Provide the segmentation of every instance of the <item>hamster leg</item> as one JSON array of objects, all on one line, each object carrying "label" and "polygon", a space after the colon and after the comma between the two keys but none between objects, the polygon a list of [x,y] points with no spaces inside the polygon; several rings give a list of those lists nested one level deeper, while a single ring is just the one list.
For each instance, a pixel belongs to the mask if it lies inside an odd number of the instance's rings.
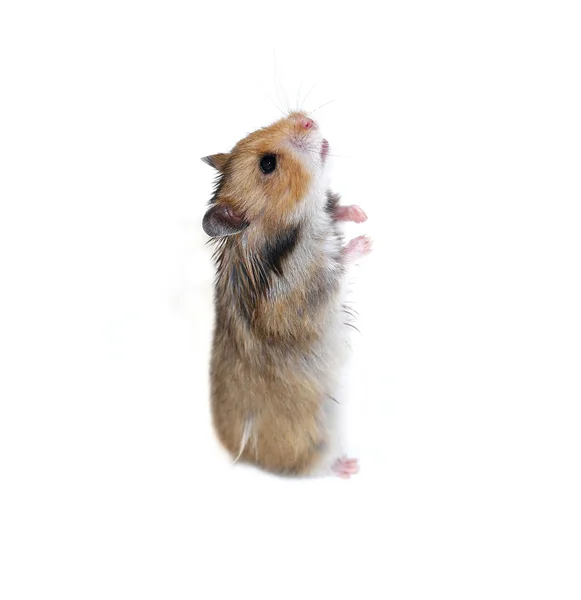
[{"label": "hamster leg", "polygon": [[339,477],[343,479],[349,479],[351,475],[357,474],[359,472],[359,468],[358,459],[349,458],[345,456],[343,456],[334,463],[332,467],[333,472]]},{"label": "hamster leg", "polygon": [[350,242],[343,249],[344,256],[350,261],[355,261],[369,254],[372,249],[372,244],[371,239],[366,236],[359,236],[349,241]]},{"label": "hamster leg", "polygon": [[336,206],[333,211],[333,215],[335,220],[340,221],[345,221],[357,223],[362,223],[367,220],[367,216],[361,207],[354,205],[348,206]]}]

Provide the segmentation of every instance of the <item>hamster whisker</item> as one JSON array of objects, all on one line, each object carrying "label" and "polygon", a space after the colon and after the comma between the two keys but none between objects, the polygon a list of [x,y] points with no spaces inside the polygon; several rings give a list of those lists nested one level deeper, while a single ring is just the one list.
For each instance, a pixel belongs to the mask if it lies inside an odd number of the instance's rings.
[{"label": "hamster whisker", "polygon": [[273,48],[274,68],[275,88],[277,92],[277,98],[279,97],[278,88],[283,92],[283,99],[284,101],[283,106],[286,106],[287,112],[286,114],[290,114],[291,110],[286,93],[278,77],[276,56],[276,52]]},{"label": "hamster whisker", "polygon": [[324,103],[313,110],[309,112],[312,114],[321,108],[328,105],[329,104],[338,101],[338,99],[334,99]]},{"label": "hamster whisker", "polygon": [[279,84],[281,91],[283,95],[284,102],[284,106],[285,106],[287,111],[287,115],[291,113],[292,111],[289,100],[287,91],[286,90],[283,86],[279,81]]},{"label": "hamster whisker", "polygon": [[[331,153],[327,153],[327,156],[343,158],[350,158],[349,156],[345,155],[339,155]],[[304,150],[313,154],[319,155],[320,153],[320,151],[315,149],[314,150],[310,150],[306,148],[304,148]]]},{"label": "hamster whisker", "polygon": [[311,132],[307,130],[307,131],[300,136],[299,141],[302,142],[310,133]]},{"label": "hamster whisker", "polygon": [[313,84],[307,93],[300,106],[300,109],[302,112],[304,104],[308,98],[310,94],[313,90],[318,84],[318,82],[315,82],[315,84]]},{"label": "hamster whisker", "polygon": [[283,110],[278,103],[276,103],[268,94],[268,97],[271,102],[276,109],[280,112],[283,117],[285,116],[285,114]]},{"label": "hamster whisker", "polygon": [[296,99],[296,105],[295,112],[297,112],[300,110],[299,107],[300,93],[302,89],[303,81],[302,79],[301,82],[301,83],[297,92]]}]

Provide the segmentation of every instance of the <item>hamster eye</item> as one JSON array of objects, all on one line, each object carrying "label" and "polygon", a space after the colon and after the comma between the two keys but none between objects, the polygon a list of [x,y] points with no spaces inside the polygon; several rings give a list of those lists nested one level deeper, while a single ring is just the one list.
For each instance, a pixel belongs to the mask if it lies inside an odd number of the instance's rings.
[{"label": "hamster eye", "polygon": [[262,156],[260,160],[260,168],[264,174],[270,174],[275,170],[276,166],[276,156],[272,154],[267,154]]}]

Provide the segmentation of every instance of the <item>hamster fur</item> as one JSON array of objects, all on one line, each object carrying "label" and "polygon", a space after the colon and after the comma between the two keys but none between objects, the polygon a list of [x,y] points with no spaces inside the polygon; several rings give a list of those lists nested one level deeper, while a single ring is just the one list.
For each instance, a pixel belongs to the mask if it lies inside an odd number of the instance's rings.
[{"label": "hamster fur", "polygon": [[233,458],[279,474],[306,475],[333,473],[346,478],[358,471],[357,461],[345,457],[339,444],[336,400],[339,375],[346,359],[347,329],[344,301],[344,282],[347,262],[371,251],[370,240],[362,235],[345,245],[337,221],[364,222],[366,215],[358,206],[339,206],[339,196],[326,188],[325,167],[329,146],[316,123],[304,113],[297,112],[245,137],[229,153],[206,156],[203,160],[219,171],[215,189],[202,226],[215,242],[215,321],[210,373],[212,418],[218,437]]}]

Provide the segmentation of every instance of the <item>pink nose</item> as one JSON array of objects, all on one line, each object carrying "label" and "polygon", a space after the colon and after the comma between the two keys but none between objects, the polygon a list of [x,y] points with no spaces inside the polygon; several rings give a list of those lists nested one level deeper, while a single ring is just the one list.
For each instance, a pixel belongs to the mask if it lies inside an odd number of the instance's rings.
[{"label": "pink nose", "polygon": [[301,125],[306,129],[312,129],[316,126],[313,120],[305,117],[301,119]]}]

